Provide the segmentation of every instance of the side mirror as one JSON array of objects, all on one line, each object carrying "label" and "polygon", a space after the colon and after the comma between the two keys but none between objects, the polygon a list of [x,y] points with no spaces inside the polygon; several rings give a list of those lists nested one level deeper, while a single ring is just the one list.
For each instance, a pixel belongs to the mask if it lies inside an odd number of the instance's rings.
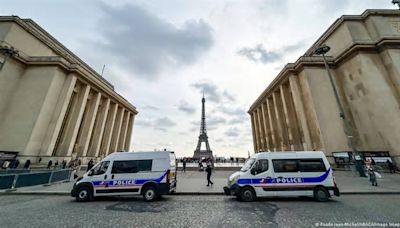
[{"label": "side mirror", "polygon": [[90,171],[89,169],[88,176],[92,176],[93,174],[93,169],[91,169]]},{"label": "side mirror", "polygon": [[251,169],[250,173],[253,175],[256,175],[256,170],[255,169]]}]

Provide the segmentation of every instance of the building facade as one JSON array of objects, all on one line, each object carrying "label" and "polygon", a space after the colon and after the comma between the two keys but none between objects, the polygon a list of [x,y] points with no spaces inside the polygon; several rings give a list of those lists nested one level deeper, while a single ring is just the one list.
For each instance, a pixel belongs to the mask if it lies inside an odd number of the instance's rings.
[{"label": "building facade", "polygon": [[[347,141],[349,137],[358,151],[362,152],[366,156],[376,156],[384,157],[389,153],[393,160],[400,164],[400,10],[367,10],[362,15],[352,16],[343,16],[331,25],[303,56],[294,63],[287,64],[278,75],[251,106],[248,112],[251,117],[254,145],[255,151],[323,150],[331,161],[352,150]],[[336,100],[321,56],[313,54],[316,49],[324,44],[330,46],[331,50],[327,54],[328,63],[339,93],[339,98],[344,107],[344,113],[350,125],[353,135],[347,137]]]},{"label": "building facade", "polygon": [[[84,162],[89,159],[103,157],[113,151],[129,151],[133,125],[135,116],[138,112],[134,106],[117,93],[112,85],[33,21],[13,16],[0,18],[0,153],[7,154],[16,154],[21,163],[30,158],[32,163],[38,162],[40,157],[43,162],[68,159],[79,157]],[[7,50],[14,50],[18,53],[14,55],[7,54]]]}]

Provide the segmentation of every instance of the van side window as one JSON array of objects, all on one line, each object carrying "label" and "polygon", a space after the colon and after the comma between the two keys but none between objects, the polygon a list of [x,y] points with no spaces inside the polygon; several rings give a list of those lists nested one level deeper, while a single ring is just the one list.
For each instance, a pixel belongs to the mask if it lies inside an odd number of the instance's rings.
[{"label": "van side window", "polygon": [[325,164],[324,163],[322,159],[300,159],[299,163],[300,171],[303,172],[325,172],[326,170]]},{"label": "van side window", "polygon": [[261,159],[257,161],[256,162],[252,168],[253,172],[256,174],[262,173],[268,170],[268,160],[266,159]]},{"label": "van side window", "polygon": [[151,171],[152,165],[152,160],[128,160],[124,161],[114,161],[111,173],[134,173],[142,171]]},{"label": "van side window", "polygon": [[272,160],[274,171],[275,173],[286,172],[297,172],[299,171],[297,159],[276,159]]},{"label": "van side window", "polygon": [[91,175],[101,175],[105,173],[106,173],[107,170],[109,166],[110,161],[104,161],[102,162],[95,167],[93,169],[93,174]]}]

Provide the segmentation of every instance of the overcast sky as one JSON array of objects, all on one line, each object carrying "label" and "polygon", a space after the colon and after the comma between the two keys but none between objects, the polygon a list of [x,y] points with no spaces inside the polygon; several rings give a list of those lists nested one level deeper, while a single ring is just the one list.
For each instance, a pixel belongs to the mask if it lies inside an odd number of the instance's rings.
[{"label": "overcast sky", "polygon": [[71,0],[1,0],[0,15],[16,15],[22,18],[31,18],[100,73],[105,63],[104,77],[114,85],[116,90],[136,106],[139,112],[135,120],[132,142],[132,147],[135,151],[161,149],[165,148],[176,151],[178,156],[192,156],[197,143],[200,126],[201,104],[202,93],[205,92],[208,135],[211,148],[217,156],[247,156],[248,151],[253,151],[251,125],[247,109],[274,78],[287,62],[293,62],[308,49],[317,38],[339,17],[344,14],[361,14],[365,9],[382,8],[395,8],[389,0],[204,0],[141,0],[131,1],[115,0],[111,1]]}]

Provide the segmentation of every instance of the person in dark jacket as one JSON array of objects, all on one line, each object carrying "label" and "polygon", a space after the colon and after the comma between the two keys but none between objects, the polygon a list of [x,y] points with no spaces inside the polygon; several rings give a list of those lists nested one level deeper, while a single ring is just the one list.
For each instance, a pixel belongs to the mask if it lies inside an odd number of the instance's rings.
[{"label": "person in dark jacket", "polygon": [[183,163],[182,161],[183,167],[183,172],[186,172],[186,159],[183,159]]},{"label": "person in dark jacket", "polygon": [[88,164],[87,169],[88,172],[94,165],[93,159],[91,159]]},{"label": "person in dark jacket", "polygon": [[63,160],[62,163],[61,168],[64,169],[66,168],[66,164],[67,164],[65,160]]},{"label": "person in dark jacket", "polygon": [[210,179],[211,177],[212,169],[210,165],[207,165],[206,171],[207,175],[207,186],[209,186],[209,184],[213,185],[213,183]]},{"label": "person in dark jacket", "polygon": [[47,167],[47,169],[50,169],[52,165],[52,160],[49,160]]},{"label": "person in dark jacket", "polygon": [[387,163],[390,173],[395,173],[395,167],[393,163],[388,159],[387,159],[386,163]]},{"label": "person in dark jacket", "polygon": [[23,167],[25,169],[29,169],[31,164],[31,161],[28,159],[25,163]]},{"label": "person in dark jacket", "polygon": [[20,163],[18,159],[15,161],[14,167],[12,168],[17,169]]}]

